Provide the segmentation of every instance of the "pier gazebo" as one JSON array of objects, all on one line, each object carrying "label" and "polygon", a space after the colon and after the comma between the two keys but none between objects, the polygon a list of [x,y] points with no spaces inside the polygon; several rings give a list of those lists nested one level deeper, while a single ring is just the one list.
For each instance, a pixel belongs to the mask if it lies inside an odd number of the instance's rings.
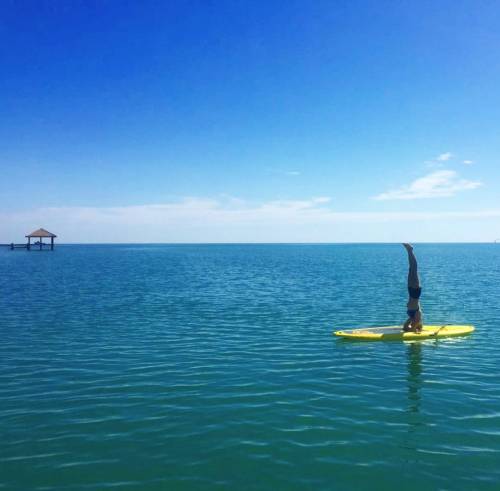
[{"label": "pier gazebo", "polygon": [[48,231],[43,228],[40,228],[29,234],[24,237],[28,238],[27,249],[30,250],[31,248],[31,238],[36,238],[40,240],[33,245],[39,245],[41,251],[44,244],[43,242],[43,238],[50,238],[51,240],[50,245],[50,249],[53,250],[54,248],[54,239],[58,236]]}]

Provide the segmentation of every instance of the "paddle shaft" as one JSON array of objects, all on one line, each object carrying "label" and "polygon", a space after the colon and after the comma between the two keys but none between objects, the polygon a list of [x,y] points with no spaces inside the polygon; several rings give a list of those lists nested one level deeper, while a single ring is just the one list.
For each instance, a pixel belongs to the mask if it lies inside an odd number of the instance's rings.
[{"label": "paddle shaft", "polygon": [[446,327],[446,325],[441,326],[436,332],[435,332],[430,336],[437,336],[437,335],[442,329]]}]

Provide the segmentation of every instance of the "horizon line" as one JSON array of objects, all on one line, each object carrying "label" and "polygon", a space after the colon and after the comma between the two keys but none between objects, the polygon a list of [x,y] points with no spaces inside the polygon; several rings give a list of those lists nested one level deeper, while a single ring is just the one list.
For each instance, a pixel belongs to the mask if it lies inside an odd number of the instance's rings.
[{"label": "horizon line", "polygon": [[[321,242],[268,242],[203,242],[198,242],[65,242],[55,243],[56,246],[89,245],[346,245],[350,244],[354,245],[361,244],[396,245],[404,244],[400,241],[348,241],[342,242],[340,241],[334,242],[327,241]],[[409,243],[422,245],[431,244],[499,244],[498,239],[490,241],[409,241]],[[0,245],[6,246],[10,245],[10,242]]]}]

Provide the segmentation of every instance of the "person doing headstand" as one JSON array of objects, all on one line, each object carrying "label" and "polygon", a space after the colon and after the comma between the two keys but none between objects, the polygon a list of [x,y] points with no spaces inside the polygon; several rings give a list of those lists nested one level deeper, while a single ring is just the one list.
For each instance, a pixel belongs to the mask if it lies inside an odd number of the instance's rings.
[{"label": "person doing headstand", "polygon": [[409,263],[408,282],[408,287],[409,299],[407,305],[407,313],[408,317],[403,326],[403,331],[408,332],[410,331],[419,333],[422,329],[423,322],[421,309],[419,299],[420,299],[421,291],[417,267],[417,262],[413,252],[413,248],[409,243],[404,243],[403,245],[407,251]]}]

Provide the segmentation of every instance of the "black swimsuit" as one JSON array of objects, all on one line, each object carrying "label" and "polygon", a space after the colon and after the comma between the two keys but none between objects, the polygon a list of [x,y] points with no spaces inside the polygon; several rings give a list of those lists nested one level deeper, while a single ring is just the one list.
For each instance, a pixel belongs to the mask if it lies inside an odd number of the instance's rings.
[{"label": "black swimsuit", "polygon": [[[410,298],[414,299],[415,300],[419,300],[422,291],[421,287],[415,288],[409,286],[408,289],[409,294]],[[414,318],[415,314],[421,309],[419,308],[415,309],[409,309],[407,310],[407,314],[410,318]]]}]

